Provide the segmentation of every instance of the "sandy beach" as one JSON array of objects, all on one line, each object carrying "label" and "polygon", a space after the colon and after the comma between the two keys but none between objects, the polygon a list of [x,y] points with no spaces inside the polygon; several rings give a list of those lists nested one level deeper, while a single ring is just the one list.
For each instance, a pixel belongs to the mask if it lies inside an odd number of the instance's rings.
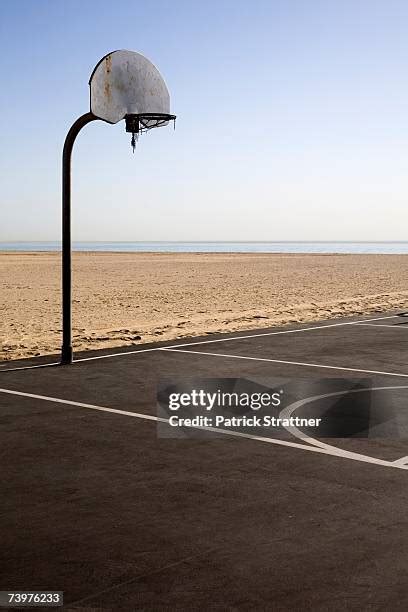
[{"label": "sandy beach", "polygon": [[[296,322],[305,322],[358,314],[375,313],[408,306],[408,255],[351,255],[159,253],[75,253],[73,257],[73,329],[75,350],[98,349],[230,331],[260,328]],[[61,342],[60,287],[60,255],[56,253],[2,253],[0,257],[0,332],[1,348],[0,361],[59,352]]]}]

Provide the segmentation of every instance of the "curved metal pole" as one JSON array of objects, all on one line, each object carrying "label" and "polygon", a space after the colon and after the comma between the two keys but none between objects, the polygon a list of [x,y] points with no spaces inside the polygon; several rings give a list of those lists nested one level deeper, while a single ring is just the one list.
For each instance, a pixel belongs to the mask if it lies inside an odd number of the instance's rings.
[{"label": "curved metal pole", "polygon": [[77,119],[71,127],[67,134],[64,144],[62,162],[62,333],[63,337],[61,355],[61,364],[69,364],[73,361],[72,338],[71,293],[71,159],[73,146],[76,138],[81,129],[90,122],[98,119],[93,113],[88,112]]}]

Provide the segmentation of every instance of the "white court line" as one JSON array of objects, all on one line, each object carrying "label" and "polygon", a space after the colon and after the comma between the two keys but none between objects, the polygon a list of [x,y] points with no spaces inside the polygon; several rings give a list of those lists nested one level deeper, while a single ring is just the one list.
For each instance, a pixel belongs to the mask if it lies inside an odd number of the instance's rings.
[{"label": "white court line", "polygon": [[[288,419],[300,408],[306,405],[319,400],[324,399],[352,394],[376,391],[406,389],[408,389],[406,385],[400,386],[388,386],[372,387],[361,389],[351,389],[344,391],[339,391],[307,397],[292,403],[285,408],[280,412],[279,417],[283,419]],[[284,426],[289,433],[295,437],[308,443],[321,448],[330,449],[335,449],[340,451],[342,455],[351,459],[361,456],[360,453],[356,453],[339,448],[312,437],[298,429],[296,426]],[[404,466],[408,470],[408,457],[404,456],[392,462],[395,465]]]},{"label": "white court line", "polygon": [[137,353],[141,353],[152,352],[158,350],[158,347],[153,347],[155,348],[140,349],[132,351],[126,351],[112,354],[97,356],[74,359],[73,364],[81,362],[96,360],[103,359],[111,357],[115,357],[128,355],[132,355]]},{"label": "white court line", "polygon": [[167,419],[162,419],[155,416],[127,411],[90,404],[57,398],[35,394],[0,388],[0,393],[25,397],[46,401],[90,409],[106,412],[115,413],[127,416],[148,420],[167,422]]},{"label": "white court line", "polygon": [[[396,318],[400,315],[389,315],[382,317],[344,322],[296,329],[284,330],[247,335],[201,341],[172,345],[165,347],[157,347],[145,349],[139,349],[104,355],[74,359],[73,364],[89,361],[129,355],[133,355],[139,353],[152,352],[164,348],[168,349],[189,346],[193,346],[203,344],[216,343],[237,340],[268,336],[302,332],[349,325],[357,325],[365,322],[383,320],[392,318]],[[5,372],[30,369],[53,366],[62,364],[56,363],[46,364],[3,369],[0,368],[0,372]]]},{"label": "white court line", "polygon": [[[266,443],[305,450],[311,452],[345,458],[361,462],[390,467],[397,469],[408,469],[407,465],[379,459],[363,455],[353,456],[345,456],[341,450],[334,447],[329,449],[293,442],[271,438],[267,438],[246,433],[210,427],[204,427],[196,426],[192,428],[223,434],[229,436],[243,438]],[[168,419],[161,418],[156,416],[115,409],[96,405],[83,403],[46,396],[0,388],[0,393],[35,399],[99,411],[117,414],[150,421],[169,423]]]},{"label": "white court line", "polygon": [[[138,350],[106,355],[89,357],[76,359],[69,365],[73,365],[80,362],[89,361],[107,358],[139,353],[153,352],[159,349],[155,347],[156,348],[140,349]],[[53,362],[53,363],[33,365],[31,366],[23,366],[21,367],[0,369],[0,373],[3,372],[8,372],[25,370],[29,370],[37,368],[42,368],[54,366],[62,366],[61,362]]]},{"label": "white court line", "polygon": [[169,349],[190,346],[194,346],[202,344],[216,343],[230,341],[268,336],[303,332],[350,325],[355,325],[365,321],[375,321],[396,318],[400,315],[387,315],[389,316],[353,321],[343,322],[331,324],[285,330],[255,334],[230,337],[220,339],[216,339],[171,345],[167,347],[158,347],[158,351],[164,348]]},{"label": "white court line", "polygon": [[408,374],[379,371],[346,367],[319,364],[304,362],[299,362],[266,358],[254,357],[237,355],[216,353],[199,351],[177,349],[168,347],[169,348],[164,347],[157,349],[162,351],[186,353],[219,357],[268,362],[299,366],[319,368],[337,370],[372,374],[407,378]]},{"label": "white court line", "polygon": [[1,369],[0,367],[0,372],[10,372],[24,370],[38,369],[39,368],[53,367],[61,365],[60,362],[53,362],[51,363],[41,364],[29,366],[24,366],[11,368],[7,368]]},{"label": "white court line", "polygon": [[[73,364],[81,362],[120,356],[131,355],[138,353],[150,352],[163,349],[164,348],[168,349],[203,344],[223,342],[244,339],[267,336],[302,332],[349,325],[355,325],[356,323],[360,323],[360,320],[356,321],[351,321],[301,328],[275,331],[256,334],[238,336],[219,339],[213,339],[188,343],[170,345],[166,347],[157,347],[145,349],[137,349],[133,351],[126,351],[112,354],[75,359]],[[387,316],[361,320],[361,322],[367,321],[375,321],[389,319],[398,317],[398,315],[389,315]]]},{"label": "white court line", "polygon": [[405,466],[407,470],[408,468],[408,456],[405,456],[401,458],[395,461],[394,460],[394,465],[397,466]]},{"label": "white court line", "polygon": [[405,328],[400,326],[401,325],[395,325],[379,324],[371,323],[359,322],[355,324],[358,326],[363,326],[382,327],[398,329],[408,329],[408,327]]}]

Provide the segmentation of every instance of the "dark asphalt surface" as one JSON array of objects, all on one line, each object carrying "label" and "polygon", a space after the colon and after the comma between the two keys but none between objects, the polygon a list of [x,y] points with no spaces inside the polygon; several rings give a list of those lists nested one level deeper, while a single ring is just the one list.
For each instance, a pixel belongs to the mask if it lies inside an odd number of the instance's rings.
[{"label": "dark asphalt surface", "polygon": [[[0,393],[1,456],[0,565],[0,590],[64,590],[66,610],[376,610],[406,610],[408,606],[408,471],[293,448],[229,437],[204,440],[158,439],[155,422],[38,399]],[[79,362],[69,366],[0,373],[0,388],[155,416],[158,381],[183,377],[242,377],[264,381],[270,377],[316,379],[339,377],[366,382],[368,387],[408,385],[408,319],[399,317],[363,325],[337,326],[290,334],[258,336],[262,331],[232,334],[227,337],[250,335],[254,338],[208,343],[227,335],[167,343],[143,349],[207,341],[182,348],[183,352],[157,350]],[[408,437],[379,437],[330,441],[338,447],[391,461],[408,455]],[[407,375],[402,377],[225,357],[221,354],[299,362]],[[404,430],[408,390],[391,390],[387,405]],[[87,354],[81,357],[109,355],[107,351]],[[12,362],[20,366],[39,362]]]}]

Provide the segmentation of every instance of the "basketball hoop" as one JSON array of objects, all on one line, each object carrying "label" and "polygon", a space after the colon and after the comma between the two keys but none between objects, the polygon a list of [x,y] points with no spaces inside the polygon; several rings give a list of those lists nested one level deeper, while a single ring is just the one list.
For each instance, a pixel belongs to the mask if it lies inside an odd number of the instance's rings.
[{"label": "basketball hoop", "polygon": [[131,144],[134,153],[138,138],[141,133],[149,131],[151,129],[168,125],[169,121],[173,121],[174,128],[175,130],[175,124],[176,116],[174,115],[162,113],[145,113],[141,114],[129,114],[125,116],[126,133],[127,132],[132,134]]},{"label": "basketball hoop", "polygon": [[139,134],[155,128],[167,125],[171,121],[175,122],[176,116],[170,113],[170,96],[166,85],[159,71],[149,60],[139,53],[125,50],[110,52],[100,60],[94,69],[89,80],[90,92],[90,111],[77,119],[70,128],[65,140],[63,152],[62,193],[63,228],[62,233],[62,294],[63,336],[61,356],[61,364],[71,364],[73,359],[72,342],[71,300],[72,283],[71,278],[71,158],[74,142],[81,129],[92,121],[101,120],[114,125],[124,119],[127,132],[132,134],[131,144],[134,152]]}]

